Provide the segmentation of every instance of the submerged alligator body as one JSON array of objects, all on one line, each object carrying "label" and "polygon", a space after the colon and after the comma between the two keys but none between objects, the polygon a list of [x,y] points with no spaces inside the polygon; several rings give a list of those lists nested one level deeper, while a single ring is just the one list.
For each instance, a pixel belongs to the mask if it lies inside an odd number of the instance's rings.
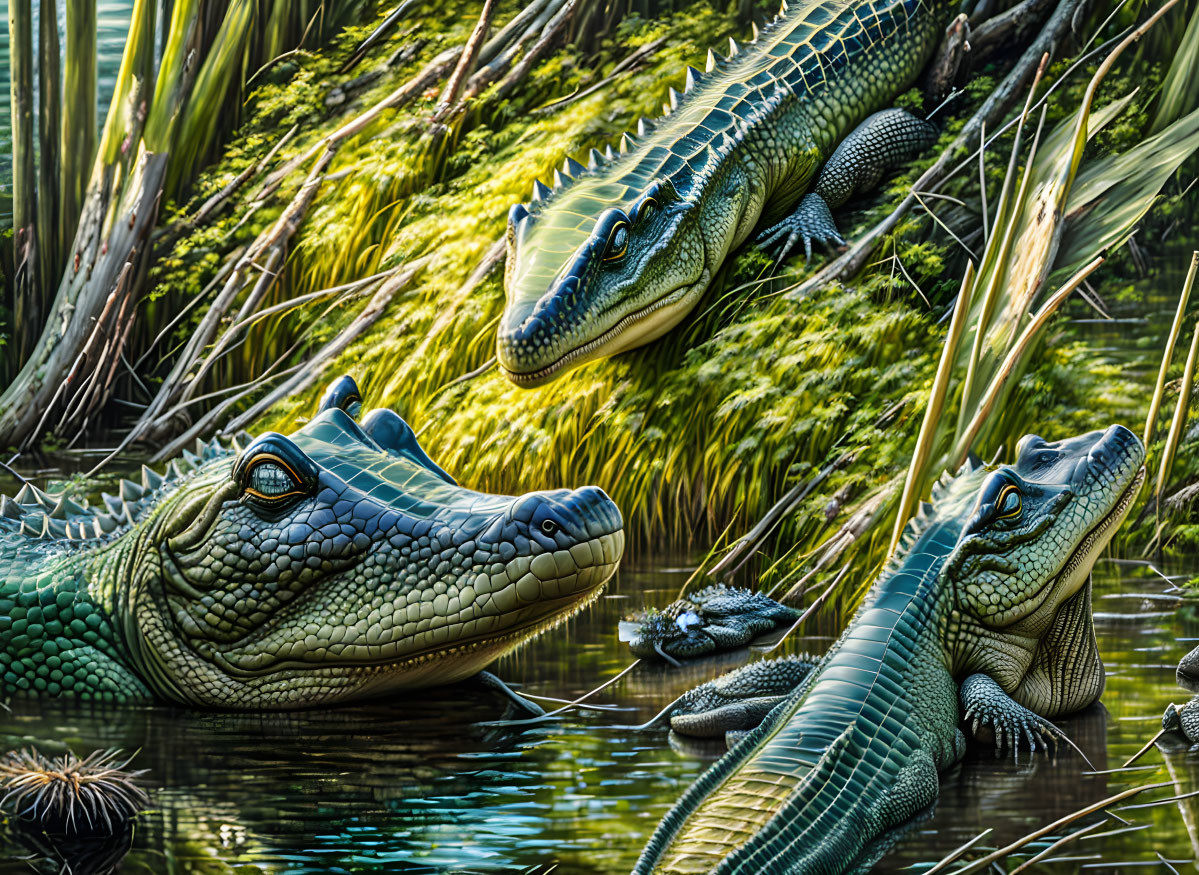
[{"label": "submerged alligator body", "polygon": [[[1199,745],[1199,695],[1195,695],[1190,701],[1181,706],[1172,704],[1167,707],[1162,720],[1163,730],[1181,733],[1193,745]],[[1199,646],[1183,657],[1178,666],[1176,675],[1179,685],[1192,693],[1199,694]]]},{"label": "submerged alligator body", "polygon": [[[658,827],[634,869],[634,873],[835,873],[868,868],[887,845],[889,833],[929,807],[938,796],[938,773],[962,756],[966,740],[959,724],[990,728],[999,747],[1029,745],[1060,735],[1048,720],[1090,706],[1103,692],[1104,675],[1094,636],[1090,602],[1090,568],[1126,514],[1143,477],[1144,448],[1131,431],[1118,427],[1057,443],[1025,437],[1014,466],[976,467],[938,485],[931,505],[910,525],[903,549],[879,579],[844,635],[814,669],[793,662],[782,665],[789,676],[805,676],[799,687],[692,786]],[[723,690],[710,707],[729,709],[729,695],[762,698],[763,690]],[[693,714],[689,720],[710,735],[713,726]]]},{"label": "submerged alligator body", "polygon": [[460,487],[421,450],[410,427],[391,410],[375,409],[356,422],[361,404],[352,380],[343,377],[328,393],[317,416],[291,436],[268,433],[229,449],[217,443],[170,463],[165,476],[143,468],[142,484],[123,480],[119,496],[105,496],[103,508],[89,509],[66,495],[49,496],[27,484],[14,500],[0,496],[0,674],[3,694],[60,695],[107,701],[158,698],[185,704],[232,709],[272,709],[310,706],[461,680],[590,601],[613,572],[624,548],[621,513],[598,488],[536,492],[517,497],[482,494]]},{"label": "submerged alligator body", "polygon": [[[568,159],[552,190],[535,182],[533,202],[510,209],[505,282],[507,301],[497,337],[497,358],[505,374],[519,385],[531,386],[553,379],[568,368],[647,343],[671,329],[695,306],[727,255],[748,238],[761,221],[778,222],[764,234],[769,242],[841,241],[829,209],[877,183],[882,173],[930,145],[936,137],[932,125],[898,109],[880,111],[913,82],[937,45],[952,6],[950,0],[803,0],[784,10],[750,45],[723,60],[710,53],[707,73],[688,69],[686,92],[672,93],[667,115],[622,138],[620,154],[592,152],[589,167]],[[823,163],[813,191],[800,201]]]}]

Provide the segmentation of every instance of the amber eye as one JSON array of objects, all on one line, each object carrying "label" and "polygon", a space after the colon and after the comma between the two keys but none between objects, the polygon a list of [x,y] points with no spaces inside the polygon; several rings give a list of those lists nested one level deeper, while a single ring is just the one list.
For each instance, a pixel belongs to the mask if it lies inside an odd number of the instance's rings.
[{"label": "amber eye", "polygon": [[996,503],[997,513],[997,519],[1007,519],[1016,517],[1020,514],[1022,507],[1022,499],[1018,488],[1014,485],[1009,484],[1003,488]]},{"label": "amber eye", "polygon": [[618,260],[624,257],[627,249],[629,233],[627,224],[621,222],[615,226],[609,238],[608,245],[604,255],[604,260],[609,262]]},{"label": "amber eye", "polygon": [[656,213],[658,206],[657,201],[651,196],[647,196],[638,207],[636,213],[636,221],[640,223],[650,220]]},{"label": "amber eye", "polygon": [[243,494],[248,498],[269,507],[277,507],[306,494],[299,477],[285,461],[279,457],[268,454],[263,454],[254,460],[244,475],[244,483]]}]

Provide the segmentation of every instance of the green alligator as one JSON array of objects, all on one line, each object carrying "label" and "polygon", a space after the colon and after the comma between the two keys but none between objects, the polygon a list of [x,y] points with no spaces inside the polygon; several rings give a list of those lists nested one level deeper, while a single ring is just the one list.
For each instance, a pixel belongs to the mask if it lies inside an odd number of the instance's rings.
[{"label": "green alligator", "polygon": [[[948,0],[805,0],[784,11],[745,49],[724,60],[709,52],[706,74],[689,67],[684,95],[671,90],[666,116],[622,137],[620,154],[592,150],[588,167],[568,158],[552,189],[535,181],[532,203],[514,205],[509,212],[505,284],[508,298],[497,337],[497,361],[516,384],[529,387],[551,380],[569,368],[650,342],[667,332],[694,308],[726,257],[765,220],[762,244],[784,243],[780,258],[801,239],[809,255],[813,239],[844,244],[830,212],[857,192],[875,186],[884,172],[927,148],[937,138],[934,126],[898,108],[879,111],[912,83],[937,46],[953,4]],[[803,196],[819,170],[813,191]]]},{"label": "green alligator", "polygon": [[938,796],[938,773],[962,757],[966,741],[960,723],[1014,751],[1064,737],[1048,720],[1083,708],[1098,700],[1105,682],[1091,617],[1090,567],[1127,513],[1144,476],[1142,443],[1127,428],[1116,427],[1053,444],[1029,435],[1020,442],[1015,466],[975,466],[937,485],[932,502],[908,528],[902,549],[876,582],[848,630],[794,691],[691,787],[655,830],[634,873],[834,873],[870,867],[900,826],[931,806]]},{"label": "green alligator", "polygon": [[423,452],[410,428],[393,410],[375,409],[356,422],[362,404],[352,380],[343,377],[329,390],[316,417],[289,437],[269,432],[229,449],[216,442],[170,463],[164,475],[143,467],[141,484],[127,480],[97,508],[25,485],[15,499],[0,496],[0,671],[3,695],[23,693],[111,701],[152,698],[223,709],[277,709],[318,705],[462,680],[594,599],[617,566],[624,544],[621,514],[600,488],[535,492],[513,498],[462,489]]},{"label": "green alligator", "polygon": [[[1199,744],[1199,695],[1195,695],[1189,702],[1181,706],[1170,704],[1164,713],[1162,723],[1164,730],[1177,732],[1182,735],[1193,745]],[[1176,677],[1180,686],[1193,693],[1199,693],[1199,647],[1195,647],[1183,658],[1177,668]]]}]

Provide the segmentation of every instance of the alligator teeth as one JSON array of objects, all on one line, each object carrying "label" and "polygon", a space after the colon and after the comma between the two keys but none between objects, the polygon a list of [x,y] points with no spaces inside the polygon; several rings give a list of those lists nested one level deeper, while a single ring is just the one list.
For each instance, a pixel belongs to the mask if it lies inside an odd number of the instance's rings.
[{"label": "alligator teeth", "polygon": [[603,154],[593,147],[589,153],[589,161],[588,168],[593,170],[600,166],[604,159]]},{"label": "alligator teeth", "polygon": [[553,185],[555,189],[563,187],[570,180],[570,176],[564,176],[559,170],[555,169],[553,176]]},{"label": "alligator teeth", "polygon": [[122,500],[127,502],[140,500],[144,494],[144,490],[142,486],[128,479],[121,479],[119,483],[119,495]]},{"label": "alligator teeth", "polygon": [[145,491],[152,492],[158,489],[164,483],[165,478],[145,465],[142,465],[141,472],[142,485]]},{"label": "alligator teeth", "polygon": [[583,165],[571,158],[567,156],[564,166],[564,171],[572,177],[576,177],[584,172],[588,169]]},{"label": "alligator teeth", "polygon": [[56,501],[46,493],[35,486],[31,482],[26,482],[16,496],[16,501],[20,504],[28,506],[33,505],[48,509],[52,508]]},{"label": "alligator teeth", "polygon": [[544,184],[539,179],[535,179],[533,183],[533,190],[532,199],[534,202],[547,200],[551,193],[551,189]]},{"label": "alligator teeth", "polygon": [[707,72],[711,73],[716,70],[718,63],[717,57],[710,47],[707,52],[706,67]]},{"label": "alligator teeth", "polygon": [[729,58],[736,57],[739,53],[740,49],[738,44],[734,38],[730,37],[729,40],[729,47],[730,45],[729,54]]},{"label": "alligator teeth", "polygon": [[19,519],[24,515],[24,511],[18,503],[6,496],[0,496],[0,517],[14,520]]},{"label": "alligator teeth", "polygon": [[57,520],[64,520],[69,517],[82,515],[86,513],[84,508],[65,495],[61,495],[49,514],[50,518]]},{"label": "alligator teeth", "polygon": [[701,81],[702,75],[699,71],[688,65],[686,72],[686,78],[684,91],[689,92]]},{"label": "alligator teeth", "polygon": [[620,146],[620,150],[621,154],[625,154],[631,150],[635,144],[634,140],[627,132],[621,135]]},{"label": "alligator teeth", "polygon": [[647,132],[647,129],[644,117],[638,119],[636,127],[637,136],[642,137],[646,136]]}]

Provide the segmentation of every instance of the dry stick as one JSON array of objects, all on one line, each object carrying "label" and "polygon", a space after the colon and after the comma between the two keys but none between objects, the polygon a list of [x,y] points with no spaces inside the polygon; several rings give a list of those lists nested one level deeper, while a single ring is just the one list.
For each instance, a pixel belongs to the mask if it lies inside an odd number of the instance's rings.
[{"label": "dry stick", "polygon": [[1152,438],[1170,364],[1178,337],[1180,333],[1190,295],[1199,267],[1199,249],[1192,253],[1191,262],[1178,303],[1175,316],[1164,349],[1158,376],[1146,421],[1143,443],[1148,446]]},{"label": "dry stick", "polygon": [[973,296],[974,276],[974,262],[967,263],[947,337],[943,345],[941,357],[934,380],[905,483],[888,552],[894,554],[918,497],[923,494],[926,471],[931,458],[937,430],[943,411],[950,379]]},{"label": "dry stick", "polygon": [[666,43],[667,37],[662,37],[640,47],[637,51],[630,54],[614,67],[608,76],[587,88],[535,109],[530,113],[535,116],[546,115],[555,112],[570,104],[583,99],[610,84],[622,75],[636,68],[645,58],[650,56]]},{"label": "dry stick", "polygon": [[463,49],[461,56],[442,93],[437,116],[458,102],[468,76],[472,72],[491,22],[494,0],[485,0],[478,21]]},{"label": "dry stick", "polygon": [[1034,74],[1043,55],[1052,51],[1058,41],[1068,30],[1074,11],[1083,0],[1062,0],[1037,38],[1021,57],[1016,65],[962,129],[958,136],[941,154],[933,165],[920,176],[904,199],[890,214],[833,261],[807,280],[787,293],[789,299],[796,300],[831,282],[845,278],[859,271],[880,238],[891,232],[916,202],[913,191],[933,190],[936,183],[948,175],[946,171],[958,150],[976,139],[983,123],[997,124],[1005,114],[1026,80]]},{"label": "dry stick", "polygon": [[1033,841],[1081,818],[1145,791],[1174,785],[1170,782],[1161,782],[1153,784],[1130,788],[1078,810],[1061,818],[986,856],[970,862],[964,866],[953,871],[953,875],[963,875],[980,867],[986,867],[1018,850]]},{"label": "dry stick", "polygon": [[1153,748],[1156,743],[1168,730],[1163,727],[1160,731],[1153,736],[1148,742],[1131,757],[1119,768],[1126,769],[1134,763],[1146,753]]},{"label": "dry stick", "polygon": [[1101,820],[1082,828],[1061,838],[1027,860],[1009,873],[1009,875],[1017,875],[1049,856],[1063,846],[1082,837],[1103,825],[1105,821]]},{"label": "dry stick", "polygon": [[1037,338],[1043,326],[1079,284],[1105,261],[1101,254],[1083,267],[1060,288],[1042,307],[1012,346],[980,402],[973,418],[960,437],[958,443],[950,457],[950,470],[957,470],[964,463],[974,441],[995,404],[1004,385],[1018,366],[1027,350]]},{"label": "dry stick", "polygon": [[945,869],[960,857],[973,846],[992,832],[992,828],[987,828],[970,840],[953,850],[932,867],[920,875],[935,875]]},{"label": "dry stick", "polygon": [[846,563],[833,579],[824,591],[794,622],[772,646],[764,652],[772,652],[779,647],[788,636],[803,623],[817,610],[823,605],[834,589],[844,578],[852,565],[852,561]]},{"label": "dry stick", "polygon": [[536,717],[518,720],[496,721],[485,722],[480,725],[486,726],[506,726],[525,725],[543,722],[564,712],[580,704],[599,692],[612,685],[632,671],[641,661],[640,657],[616,675],[590,691],[571,701],[559,708]]}]

